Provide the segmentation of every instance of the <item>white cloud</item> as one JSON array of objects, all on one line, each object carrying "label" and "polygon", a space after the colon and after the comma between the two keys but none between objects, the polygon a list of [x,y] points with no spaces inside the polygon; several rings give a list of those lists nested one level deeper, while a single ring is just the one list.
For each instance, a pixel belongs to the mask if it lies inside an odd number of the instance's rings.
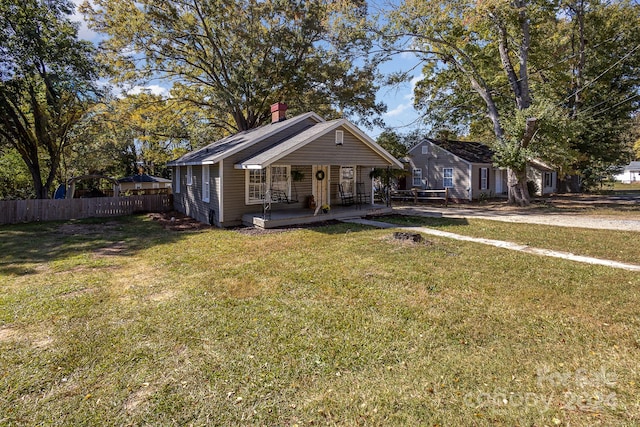
[{"label": "white cloud", "polygon": [[129,89],[125,92],[130,95],[135,95],[139,94],[143,92],[148,92],[154,95],[159,95],[165,98],[169,96],[169,90],[166,88],[159,85],[155,85],[141,86],[137,85]]},{"label": "white cloud", "polygon": [[78,33],[78,37],[81,39],[94,42],[99,39],[99,35],[94,31],[89,29],[85,20],[82,14],[78,11],[79,5],[85,1],[83,0],[72,0],[75,5],[75,13],[69,17],[71,21],[79,23]]},{"label": "white cloud", "polygon": [[403,104],[399,104],[398,106],[384,114],[385,117],[395,117],[400,115],[404,112],[412,107],[412,103],[407,103]]}]

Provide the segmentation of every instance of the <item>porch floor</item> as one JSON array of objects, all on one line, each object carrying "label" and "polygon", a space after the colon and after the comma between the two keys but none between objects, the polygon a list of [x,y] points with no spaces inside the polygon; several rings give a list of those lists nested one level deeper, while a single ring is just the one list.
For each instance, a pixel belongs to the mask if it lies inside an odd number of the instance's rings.
[{"label": "porch floor", "polygon": [[332,206],[329,213],[325,214],[321,212],[314,216],[314,210],[308,209],[294,209],[272,210],[270,218],[265,220],[262,213],[251,213],[243,215],[242,221],[245,226],[251,226],[265,229],[298,225],[334,220],[339,220],[349,218],[360,218],[371,215],[378,215],[392,213],[392,208],[379,204],[374,205],[344,206],[336,205]]}]

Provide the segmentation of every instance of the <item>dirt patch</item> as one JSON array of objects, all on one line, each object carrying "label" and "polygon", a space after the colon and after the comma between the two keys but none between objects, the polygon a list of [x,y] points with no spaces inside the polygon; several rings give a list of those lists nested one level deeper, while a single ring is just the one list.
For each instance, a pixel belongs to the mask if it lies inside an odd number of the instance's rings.
[{"label": "dirt patch", "polygon": [[[197,231],[217,228],[210,225],[202,223],[186,215],[176,211],[170,211],[162,213],[152,213],[148,215],[152,220],[158,222],[164,229],[175,231]],[[334,220],[333,220],[295,226],[291,226],[279,228],[263,229],[259,228],[242,226],[229,228],[228,229],[244,235],[259,235],[279,233],[303,229],[307,229],[326,226],[339,224],[341,222]]]},{"label": "dirt patch", "polygon": [[169,290],[165,290],[165,291],[158,293],[153,294],[148,297],[149,300],[156,302],[158,302],[170,299],[174,297],[175,293],[174,292]]},{"label": "dirt patch", "polygon": [[148,399],[155,391],[154,387],[150,387],[148,383],[144,383],[143,387],[129,395],[127,399],[124,404],[124,408],[127,412],[131,413],[142,404],[148,400]]},{"label": "dirt patch", "polygon": [[[400,246],[407,246],[411,247],[420,246],[429,246],[434,245],[432,241],[425,239],[419,234],[420,238],[418,239],[397,237],[396,235],[399,233],[393,233],[390,235],[388,235],[381,238],[383,241]],[[417,233],[411,233],[412,235]]]},{"label": "dirt patch", "polygon": [[19,332],[14,329],[10,328],[0,328],[0,342],[6,342],[11,340],[15,340],[19,334],[17,333]]},{"label": "dirt patch", "polygon": [[39,349],[48,348],[53,344],[53,340],[51,337],[47,336],[48,337],[43,337],[32,341],[32,346]]},{"label": "dirt patch", "polygon": [[58,233],[65,235],[82,235],[101,234],[105,232],[113,229],[117,227],[120,223],[114,221],[110,221],[102,224],[84,224],[71,222],[63,224],[57,228]]},{"label": "dirt patch", "polygon": [[157,221],[164,229],[175,231],[196,231],[213,228],[212,226],[200,222],[186,215],[176,211],[168,211],[170,212],[152,213],[148,215],[153,221]]},{"label": "dirt patch", "polygon": [[105,257],[121,255],[123,253],[127,250],[127,246],[125,241],[112,242],[114,243],[109,245],[95,250],[94,252],[94,256],[99,258],[101,257]]}]

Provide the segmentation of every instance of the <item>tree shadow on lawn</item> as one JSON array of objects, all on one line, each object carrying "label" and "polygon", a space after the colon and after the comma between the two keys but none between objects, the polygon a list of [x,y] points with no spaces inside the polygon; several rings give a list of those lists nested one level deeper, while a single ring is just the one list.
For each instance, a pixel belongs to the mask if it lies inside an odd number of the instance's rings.
[{"label": "tree shadow on lawn", "polygon": [[[395,225],[399,227],[411,227],[422,226],[438,228],[442,228],[452,226],[469,225],[468,221],[463,218],[442,218],[415,216],[410,216],[395,214],[388,214],[390,215],[372,216],[366,217],[367,220],[386,223]],[[354,223],[347,223],[339,221],[333,222],[311,227],[301,227],[312,229],[316,232],[331,235],[338,235],[353,232],[367,231],[378,228],[374,226]]]},{"label": "tree shadow on lawn", "polygon": [[150,221],[146,215],[136,215],[119,217],[99,218],[53,222],[7,225],[0,227],[0,275],[23,275],[36,273],[40,264],[63,259],[82,254],[90,254],[96,257],[104,257],[120,255],[132,255],[141,250],[157,245],[169,244],[180,239],[184,233],[169,232],[157,221]]}]

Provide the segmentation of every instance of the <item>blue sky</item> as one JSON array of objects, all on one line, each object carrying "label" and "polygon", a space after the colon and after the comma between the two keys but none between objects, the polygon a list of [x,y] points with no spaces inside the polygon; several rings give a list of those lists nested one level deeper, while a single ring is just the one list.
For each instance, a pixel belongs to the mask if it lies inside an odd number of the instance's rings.
[{"label": "blue sky", "polygon": [[[417,82],[422,78],[420,66],[416,67],[417,59],[411,54],[398,55],[392,60],[383,64],[380,71],[385,74],[389,74],[395,72],[411,70],[412,80],[395,87],[382,87],[377,94],[378,101],[383,101],[387,106],[387,111],[382,117],[386,125],[400,133],[407,133],[417,128],[423,129],[426,134],[427,130],[421,122],[419,113],[413,107],[413,90]],[[168,95],[168,86],[162,82],[154,82],[143,86],[135,86],[126,92],[134,94],[147,90],[155,94]],[[88,29],[81,14],[77,13],[71,18],[80,24],[79,37],[92,42],[98,42],[100,37],[94,32]],[[371,137],[375,138],[384,130],[377,127],[371,130],[366,130]],[[85,0],[73,0],[77,6]]]}]

